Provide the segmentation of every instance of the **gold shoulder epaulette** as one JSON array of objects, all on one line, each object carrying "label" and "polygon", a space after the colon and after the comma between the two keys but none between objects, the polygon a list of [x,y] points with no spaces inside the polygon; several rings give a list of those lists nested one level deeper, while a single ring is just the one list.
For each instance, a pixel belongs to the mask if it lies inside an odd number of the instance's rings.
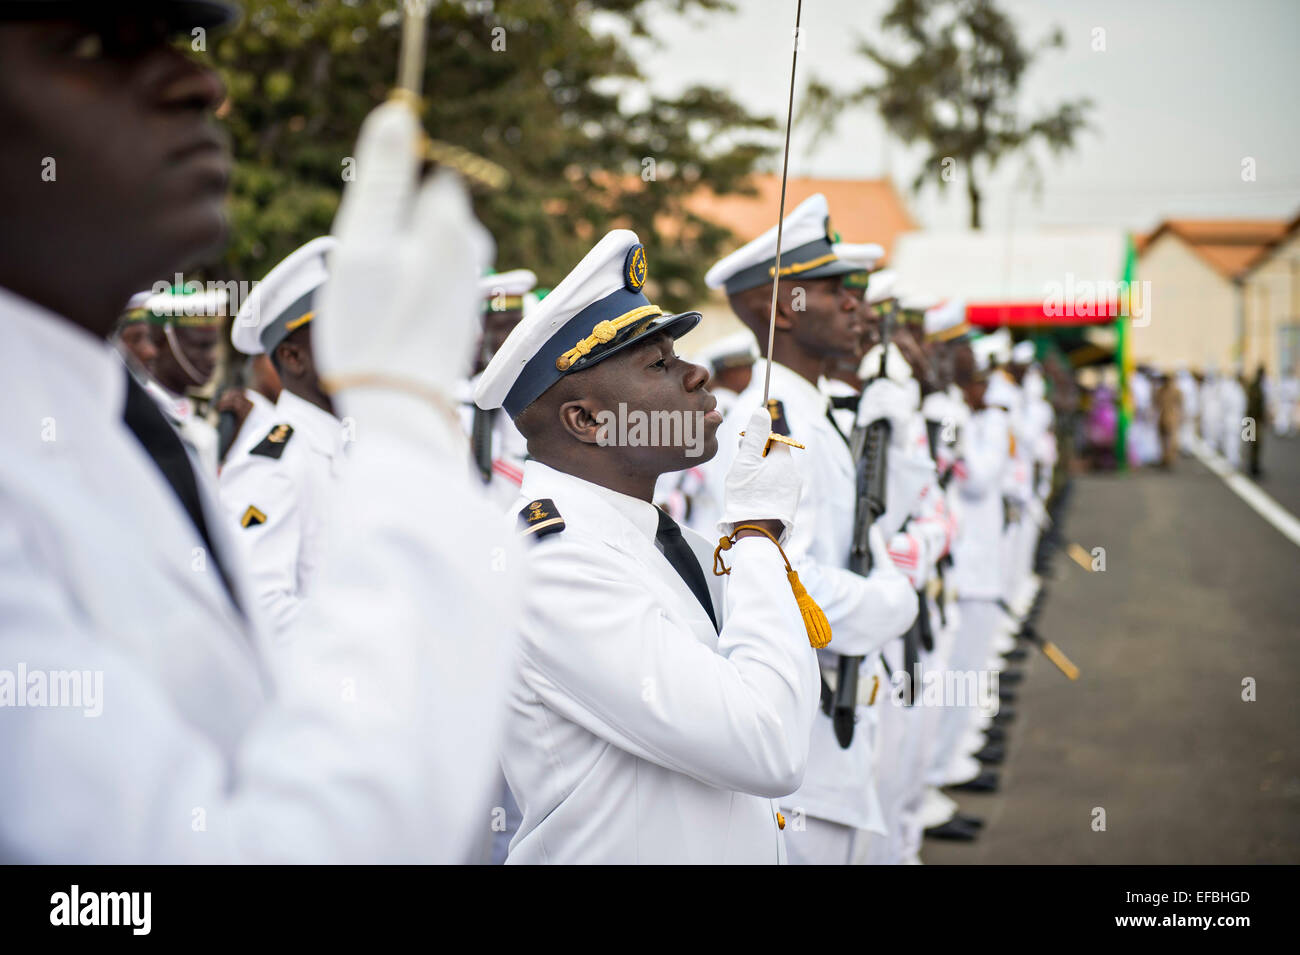
[{"label": "gold shoulder epaulette", "polygon": [[542,537],[562,531],[567,526],[551,499],[535,499],[519,511],[519,518],[523,535]]}]

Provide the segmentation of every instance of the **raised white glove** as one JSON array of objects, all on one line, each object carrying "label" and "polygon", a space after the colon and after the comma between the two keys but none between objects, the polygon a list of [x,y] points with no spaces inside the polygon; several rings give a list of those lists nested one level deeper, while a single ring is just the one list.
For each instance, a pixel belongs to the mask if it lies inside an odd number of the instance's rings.
[{"label": "raised white glove", "polygon": [[419,403],[455,411],[455,388],[467,373],[481,305],[478,280],[494,253],[491,238],[473,214],[466,191],[453,174],[442,170],[422,183],[419,179],[418,145],[422,134],[416,117],[407,105],[390,101],[374,109],[363,125],[356,148],[356,179],[345,188],[333,231],[338,240],[320,303],[321,320],[312,324],[315,356],[328,382],[342,385],[338,398],[344,414],[353,414],[358,401],[372,412],[361,427],[420,427],[409,413]]},{"label": "raised white glove", "polygon": [[903,386],[887,378],[873,380],[867,385],[859,402],[856,422],[858,426],[867,426],[881,419],[888,420],[891,426],[890,445],[895,448],[905,447],[912,417],[916,409],[909,391]]},{"label": "raised white glove", "polygon": [[767,437],[771,430],[771,416],[764,408],[757,408],[750,419],[740,442],[739,449],[725,479],[723,509],[718,525],[719,531],[730,537],[736,525],[747,520],[782,520],[785,529],[780,538],[785,541],[792,529],[802,486],[802,479],[791,456],[792,449],[785,444],[774,442],[765,458],[762,453]]}]

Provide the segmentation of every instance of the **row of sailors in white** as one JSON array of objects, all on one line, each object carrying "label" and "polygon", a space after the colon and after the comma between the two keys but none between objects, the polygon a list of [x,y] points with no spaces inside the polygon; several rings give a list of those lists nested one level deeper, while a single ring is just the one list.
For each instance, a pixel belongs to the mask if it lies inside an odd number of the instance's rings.
[{"label": "row of sailors in white", "polygon": [[[924,416],[904,361],[891,350],[888,378],[872,384],[859,415],[893,420],[888,513],[872,534],[874,569],[864,578],[847,570],[854,502],[853,462],[818,383],[774,361],[771,386],[792,432],[810,446],[792,456],[801,489],[781,543],[807,589],[827,615],[835,636],[819,667],[833,681],[837,656],[866,656],[856,731],[848,749],[840,749],[814,692],[781,696],[781,737],[769,721],[751,722],[752,695],[728,688],[733,680],[752,687],[751,658],[785,673],[785,691],[798,690],[802,653],[781,640],[793,620],[781,586],[732,573],[729,592],[708,581],[720,625],[716,630],[678,573],[654,546],[657,515],[649,503],[533,459],[525,464],[520,508],[564,529],[534,553],[522,654],[503,766],[524,818],[511,844],[510,861],[776,861],[788,850],[794,862],[916,862],[921,833],[956,810],[937,788],[976,777],[986,715],[973,705],[907,709],[874,701],[881,655],[897,673],[903,664],[898,637],[911,626],[937,563],[959,541],[957,584],[968,621],[951,605],[944,615],[926,598],[939,640],[928,669],[998,669],[1012,624],[997,607],[1002,599],[1026,608],[1034,586],[1029,568],[1037,527],[1026,519],[1004,526],[1004,495],[1042,502],[1048,483],[1031,484],[1035,456],[1050,474],[1050,411],[1032,377],[1027,397],[1007,378],[1002,399],[1012,405],[968,412],[959,389],[930,396],[926,408],[954,437],[939,452],[940,465],[957,469],[957,481],[941,489],[928,450]],[[635,235],[614,233],[604,239],[506,343],[478,383],[479,406],[498,407],[533,360],[582,309],[617,293]],[[737,439],[771,420],[758,405],[767,364],[761,361],[718,432],[718,456],[702,466],[705,493],[723,503],[721,530],[729,529],[727,505],[746,446]],[[816,196],[787,217],[789,248],[813,244],[826,227],[825,200]],[[709,275],[718,284],[773,257],[774,230],[731,257]],[[705,568],[719,527],[701,521],[690,545]],[[935,333],[949,332],[961,319],[960,305],[935,312]],[[864,266],[837,258],[832,270],[803,269],[801,279],[839,275]],[[1011,439],[1013,419],[1022,436],[1019,461]],[[971,518],[959,535],[958,515],[964,508]],[[777,807],[740,797],[777,798]],[[803,716],[812,718],[803,751]]]},{"label": "row of sailors in white", "polygon": [[[888,513],[872,534],[874,570],[865,578],[846,570],[854,504],[852,460],[817,383],[772,362],[772,395],[782,401],[791,431],[810,446],[789,465],[802,487],[781,542],[809,592],[826,612],[836,638],[820,655],[822,672],[833,682],[838,655],[866,657],[856,732],[850,748],[840,749],[818,702],[812,651],[791,646],[790,633],[803,639],[794,605],[775,578],[780,559],[763,541],[736,543],[729,589],[709,578],[718,631],[655,545],[657,513],[650,504],[532,460],[523,465],[521,506],[543,498],[563,516],[564,534],[537,552],[523,630],[524,650],[502,762],[524,815],[510,861],[778,861],[784,858],[783,821],[770,797],[800,822],[786,835],[794,862],[916,861],[922,829],[954,806],[936,788],[976,773],[974,732],[984,718],[973,708],[902,708],[876,689],[882,655],[896,673],[903,663],[897,638],[911,626],[936,564],[953,546],[962,502],[973,516],[955,549],[959,567],[987,576],[1005,566],[1001,494],[1024,484],[1009,464],[1007,430],[983,411],[954,431],[966,445],[942,450],[940,464],[961,462],[953,487],[939,488],[914,381],[905,361],[891,348],[885,377],[870,388],[860,414],[893,420]],[[255,444],[244,434],[223,471],[222,498],[238,522],[257,596],[281,633],[290,629],[311,586],[342,451],[342,422],[286,388],[276,408],[276,425]],[[621,282],[623,261],[636,236],[613,232],[521,326],[475,384],[480,405],[495,406],[555,329]],[[309,244],[268,275],[233,327],[237,347],[247,355],[278,346],[263,333],[312,313],[303,304],[322,283],[330,239]],[[946,629],[928,600],[941,639],[928,667],[990,666],[999,618],[995,613],[949,615]],[[760,361],[719,431],[720,454],[701,469],[713,500],[726,502],[740,431],[758,403],[765,364]],[[786,674],[780,708],[769,698],[755,698],[751,657]],[[795,247],[811,225],[824,228],[825,201],[818,197],[793,212],[785,225]],[[963,607],[1011,595],[1005,584],[962,580]],[[971,417],[956,393],[930,396],[929,413],[949,422]],[[775,242],[773,234],[752,242],[730,265],[738,272]],[[689,540],[701,564],[708,568],[716,527],[701,526],[706,538]],[[631,806],[607,796],[630,785]]]},{"label": "row of sailors in white", "polygon": [[[1173,376],[1181,398],[1180,447],[1190,449],[1201,443],[1222,454],[1235,466],[1239,464],[1243,423],[1247,407],[1247,397],[1237,375],[1220,376],[1213,365],[1209,366],[1204,380],[1199,382],[1185,365],[1180,365]],[[1294,429],[1297,404],[1300,400],[1300,381],[1293,376],[1284,376],[1278,379],[1267,378],[1265,382],[1267,404],[1274,433],[1280,437],[1289,436]],[[1138,396],[1135,390],[1134,401],[1138,405]]]},{"label": "row of sailors in white", "polygon": [[[841,653],[868,655],[867,672],[884,652],[896,673],[903,665],[897,636],[910,625],[916,604],[911,591],[924,590],[954,538],[961,497],[974,498],[987,544],[972,554],[973,532],[966,535],[963,567],[978,569],[967,588],[974,611],[962,645],[971,671],[1001,666],[993,640],[1009,640],[1007,622],[993,602],[1007,597],[1023,608],[1032,596],[1030,564],[1038,526],[1027,521],[1003,527],[1003,495],[1038,501],[1047,493],[1046,479],[1030,491],[1034,448],[1047,475],[1053,460],[1050,407],[1042,398],[1042,375],[1035,371],[1026,378],[1027,400],[1007,377],[999,378],[1021,434],[1022,461],[1012,462],[1009,412],[995,407],[976,416],[981,429],[951,428],[988,451],[982,455],[945,445],[939,459],[946,469],[961,459],[960,478],[946,491],[938,487],[915,383],[906,363],[894,348],[888,364],[891,374],[862,406],[867,417],[892,412],[897,419],[890,480],[892,506],[882,529],[892,533],[888,556],[877,539],[876,571],[864,579],[845,570],[852,519],[852,464],[843,441],[827,423],[825,395],[780,364],[773,364],[773,395],[786,394],[786,420],[822,454],[794,457],[804,482],[800,508],[785,551],[831,621]],[[839,751],[823,713],[815,718],[803,787],[779,802],[800,824],[786,836],[794,861],[917,861],[922,828],[942,822],[956,807],[937,787],[973,778],[981,767],[970,755],[984,744],[977,732],[989,719],[972,706],[915,708],[874,706],[867,690],[858,711],[862,726],[849,750]],[[523,834],[514,844],[513,861],[681,858],[684,845],[675,839],[652,850],[643,831],[635,855],[621,855],[636,836],[622,812],[596,814],[600,828],[620,833],[577,852],[563,842],[591,843],[595,822],[566,833],[592,812],[592,800],[579,795],[552,819],[571,783],[545,772],[559,744],[546,741],[556,715],[541,718],[549,698],[526,679],[524,695],[540,712],[514,735],[504,761],[525,805]],[[548,545],[544,578],[569,591],[586,570],[595,537],[638,555],[653,534],[653,511],[619,493],[530,461],[519,502],[543,500],[564,515],[566,545]],[[692,488],[692,523],[708,541],[717,533],[714,517],[701,501],[722,502],[738,431],[758,402],[765,363],[757,363],[748,388],[738,395],[719,394],[732,409],[719,433],[720,455],[707,464],[663,477],[658,493],[671,495],[683,485],[674,479],[703,473],[705,480]],[[589,661],[583,669],[582,707],[608,690],[605,677],[623,694],[630,688],[617,672],[628,663],[620,646],[605,648],[615,656],[604,663],[574,633],[573,613],[536,623],[537,657],[548,657],[562,632],[566,654],[580,648]],[[502,377],[592,294],[589,288],[573,302],[556,298],[540,320],[535,315],[514,346],[523,357],[494,362]],[[971,419],[957,387],[928,397],[926,412],[946,425]],[[624,245],[613,252],[597,247],[556,292],[572,297],[574,276],[613,271]],[[797,238],[808,223],[824,224],[824,200],[792,212],[786,227]],[[590,614],[616,630],[632,596],[626,585],[593,593],[593,600],[620,591],[624,605]],[[612,741],[609,710],[576,719],[606,748]],[[559,698],[548,701],[573,719],[575,686],[556,686],[541,674],[531,676]],[[929,666],[941,672],[956,639],[956,608]],[[964,316],[958,302],[934,313],[934,333],[949,332]],[[695,841],[692,859],[730,859],[737,848]],[[772,234],[743,249],[731,263],[738,271],[775,241]],[[613,512],[588,503],[594,495],[642,529],[621,538]],[[636,764],[608,763],[598,782],[611,786]],[[576,738],[565,762],[588,763]],[[729,341],[711,350],[720,354],[746,350]],[[879,358],[879,348],[863,362],[866,378]],[[663,601],[652,585],[640,601]],[[652,687],[664,674],[639,671]],[[708,753],[712,741],[703,733],[698,744]],[[874,303],[888,296],[877,281]],[[579,669],[576,661],[562,668],[570,677]],[[652,819],[644,828],[663,836]],[[652,785],[636,801],[648,803]],[[681,787],[669,774],[664,785]],[[613,708],[619,724],[627,715]],[[833,680],[833,664],[822,667]]]},{"label": "row of sailors in white", "polygon": [[1214,365],[1209,365],[1203,381],[1199,383],[1188,373],[1178,379],[1183,402],[1184,428],[1183,434],[1189,448],[1197,446],[1197,437],[1193,429],[1199,426],[1199,443],[1210,450],[1222,455],[1232,467],[1239,467],[1247,402],[1245,390],[1236,376],[1232,374],[1220,375]]},{"label": "row of sailors in white", "polygon": [[[865,655],[857,730],[847,750],[837,745],[826,713],[818,711],[804,785],[780,804],[804,823],[786,836],[793,861],[894,863],[917,860],[922,829],[944,822],[957,807],[937,787],[970,781],[981,773],[973,754],[985,744],[979,732],[990,719],[974,707],[908,708],[872,700],[882,654],[895,675],[903,668],[900,634],[912,621],[900,608],[912,595],[890,585],[901,570],[910,590],[924,593],[951,546],[955,563],[953,585],[969,615],[950,608],[947,628],[929,599],[923,605],[940,640],[923,665],[938,676],[948,669],[973,673],[1002,667],[999,651],[1009,649],[1011,623],[997,605],[1002,599],[1026,610],[1034,594],[1032,559],[1056,453],[1041,372],[1031,368],[1023,390],[1002,372],[992,378],[989,406],[972,416],[958,387],[929,395],[923,406],[908,364],[891,345],[885,380],[872,383],[858,406],[858,422],[892,418],[887,515],[878,524],[889,541],[889,560],[878,560],[865,580],[847,570],[854,501],[853,464],[842,436],[852,430],[852,414],[836,423],[827,398],[844,390],[843,383],[824,378],[814,381],[777,361],[771,362],[771,396],[778,400],[792,434],[808,437],[809,452],[795,456],[804,473],[804,493],[788,553],[809,591],[826,612],[836,637],[820,655],[824,677],[833,687],[839,655]],[[767,363],[761,361],[719,433],[720,455],[703,468],[715,493],[736,434],[761,400]],[[726,287],[727,279],[773,257],[776,237],[771,232],[745,247],[710,272],[711,284]],[[825,201],[816,196],[790,214],[785,227],[792,247],[812,242],[826,221]],[[965,319],[960,302],[941,306],[904,296],[906,306],[925,311],[929,334],[948,338]],[[927,417],[952,439],[936,450],[940,468],[956,467],[956,480],[945,490],[938,485],[925,425]],[[891,272],[874,273],[866,297],[873,306],[898,297]],[[878,345],[865,357],[859,377],[870,382],[880,364]],[[1004,526],[1004,497],[1020,502],[1025,517]],[[979,349],[985,367],[995,347],[1011,342],[1001,335]],[[1026,366],[1032,361],[1032,344],[1024,343],[1015,360]],[[746,308],[735,295],[746,290],[732,286],[732,307]],[[752,325],[763,325],[757,314],[739,314]],[[802,279],[819,277],[816,267],[799,272]],[[836,246],[840,259],[858,251]],[[858,253],[859,268],[875,264]],[[1031,483],[1038,461],[1040,482]]]}]

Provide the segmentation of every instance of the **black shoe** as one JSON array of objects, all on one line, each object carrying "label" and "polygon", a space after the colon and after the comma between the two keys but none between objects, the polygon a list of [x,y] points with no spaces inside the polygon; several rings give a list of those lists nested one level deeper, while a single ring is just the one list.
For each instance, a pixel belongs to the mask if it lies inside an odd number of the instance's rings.
[{"label": "black shoe", "polygon": [[999,690],[999,700],[1003,703],[1011,703],[1016,701],[1017,699],[1015,692],[1009,689],[1000,687]]},{"label": "black shoe", "polygon": [[958,841],[969,842],[974,840],[978,835],[978,828],[970,825],[964,821],[959,816],[955,816],[947,822],[941,825],[924,829],[924,837],[948,841]]},{"label": "black shoe", "polygon": [[1018,670],[1006,670],[999,674],[999,685],[1014,686],[1020,684],[1023,680],[1024,676],[1023,672]]},{"label": "black shoe", "polygon": [[953,819],[961,822],[977,830],[982,829],[985,824],[982,818],[957,812],[954,815]]},{"label": "black shoe", "polygon": [[998,772],[985,769],[980,772],[978,776],[973,779],[963,783],[946,787],[950,790],[956,792],[989,793],[998,791],[1000,782]]},{"label": "black shoe", "polygon": [[982,763],[988,765],[994,765],[1001,764],[1005,758],[1005,751],[1002,745],[994,743],[988,743],[973,756]]},{"label": "black shoe", "polygon": [[1005,726],[1015,720],[1016,716],[1016,712],[1014,708],[1010,707],[1001,707],[997,713],[992,718],[994,726]]},{"label": "black shoe", "polygon": [[987,742],[994,743],[1002,743],[1006,738],[1006,731],[1004,727],[995,723],[983,731]]},{"label": "black shoe", "polygon": [[1003,655],[1006,660],[1010,662],[1019,662],[1025,660],[1028,656],[1028,652],[1024,647],[1017,646]]}]

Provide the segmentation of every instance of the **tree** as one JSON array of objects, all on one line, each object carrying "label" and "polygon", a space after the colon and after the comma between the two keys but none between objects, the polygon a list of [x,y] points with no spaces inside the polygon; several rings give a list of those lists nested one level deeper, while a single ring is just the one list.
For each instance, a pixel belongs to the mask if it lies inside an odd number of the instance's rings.
[{"label": "tree", "polygon": [[[770,119],[751,115],[718,90],[694,86],[676,97],[651,96],[624,36],[649,37],[648,18],[656,9],[726,9],[723,0],[443,0],[430,12],[423,121],[432,136],[490,159],[510,171],[512,182],[500,192],[475,191],[476,212],[498,241],[498,268],[534,268],[544,286],[556,283],[607,229],[633,227],[648,247],[654,290],[665,307],[684,308],[704,293],[701,264],[719,255],[729,232],[687,213],[682,199],[704,184],[721,193],[747,190],[746,176],[768,150],[749,137],[775,127]],[[251,0],[241,24],[213,47],[230,94],[222,115],[232,134],[235,169],[232,191],[233,240],[217,270],[225,279],[259,279],[281,256],[330,227],[362,118],[393,86],[401,22],[398,0]],[[640,93],[641,108],[628,108],[629,92]]]},{"label": "tree", "polygon": [[970,206],[970,227],[981,228],[982,177],[1006,157],[1020,152],[1033,175],[1040,175],[1030,147],[1043,143],[1055,156],[1074,147],[1092,104],[1088,98],[1067,101],[1034,119],[1020,117],[1016,98],[1025,72],[1044,51],[1065,45],[1059,28],[1030,49],[1022,44],[1010,19],[989,0],[897,0],[881,22],[882,30],[896,39],[900,55],[888,54],[883,46],[862,39],[857,51],[877,67],[883,78],[847,93],[836,92],[822,82],[811,83],[807,97],[808,116],[822,134],[829,132],[837,115],[846,107],[874,101],[887,129],[906,144],[923,143],[929,148],[912,186],[915,192],[931,180],[944,189],[959,166],[964,173]]}]

